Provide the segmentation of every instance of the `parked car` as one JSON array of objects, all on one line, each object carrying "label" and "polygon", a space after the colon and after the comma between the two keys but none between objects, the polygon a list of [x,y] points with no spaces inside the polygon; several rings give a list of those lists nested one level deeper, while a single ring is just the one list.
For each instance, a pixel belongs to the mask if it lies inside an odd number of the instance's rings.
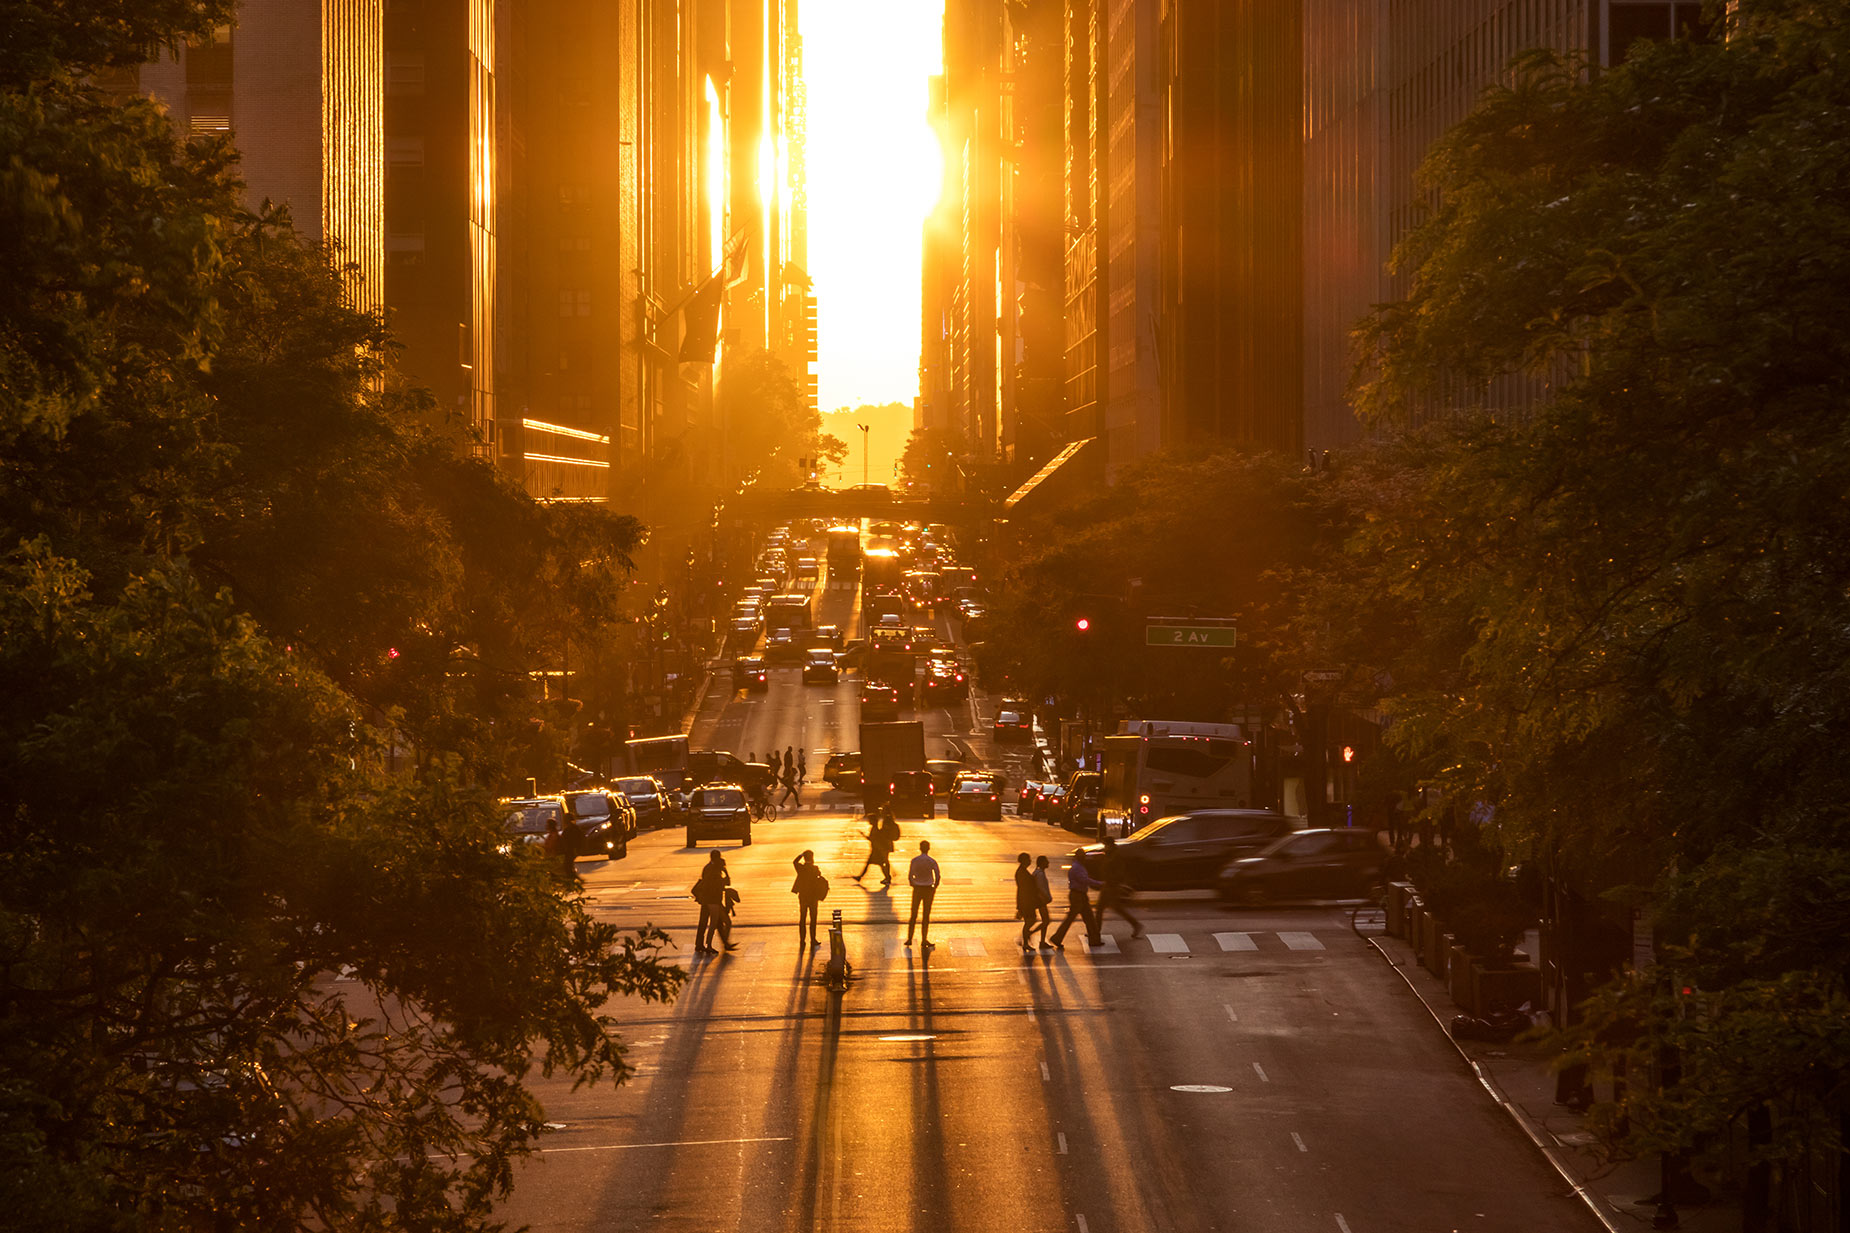
[{"label": "parked car", "polygon": [[1026,704],[1016,700],[1004,699],[1000,704],[993,724],[993,737],[999,744],[1023,744],[1032,742],[1032,719]]},{"label": "parked car", "polygon": [[734,666],[734,679],[735,687],[745,689],[751,692],[764,692],[768,690],[768,677],[767,666],[763,656],[753,654],[736,658]]},{"label": "parked car", "polygon": [[686,819],[686,847],[695,848],[700,840],[716,838],[736,838],[745,846],[752,844],[752,823],[744,788],[738,784],[709,783],[694,790],[690,798]]},{"label": "parked car", "polygon": [[896,817],[930,818],[935,815],[935,794],[930,774],[925,771],[902,771],[895,774],[889,784],[888,804]]},{"label": "parked car", "polygon": [[926,762],[925,769],[931,776],[935,792],[941,795],[949,791],[954,780],[959,774],[966,773],[967,769],[961,761],[948,759],[931,759]]},{"label": "parked car", "polygon": [[1002,815],[1000,784],[995,776],[979,772],[964,772],[957,776],[948,795],[947,814],[952,819],[1000,820]]},{"label": "parked car", "polygon": [[665,785],[653,776],[619,778],[614,785],[615,790],[623,794],[635,811],[638,829],[648,829],[668,825],[671,821],[672,806]]},{"label": "parked car", "polygon": [[829,755],[823,771],[823,780],[833,788],[858,790],[860,783],[861,756],[859,752],[834,752]]},{"label": "parked car", "polygon": [[580,833],[580,855],[603,854],[615,859],[627,855],[627,843],[637,832],[636,812],[622,793],[604,790],[566,791],[562,796],[568,815]]},{"label": "parked car", "polygon": [[[1123,881],[1133,888],[1155,890],[1188,889],[1218,889],[1221,871],[1230,861],[1249,854],[1291,832],[1291,822],[1284,815],[1262,810],[1231,809],[1206,811],[1163,818],[1145,826],[1116,844]],[[1101,844],[1085,848],[1088,861],[1104,852]]]},{"label": "parked car", "polygon": [[877,722],[897,720],[899,716],[899,705],[897,693],[891,686],[870,683],[863,686],[860,699],[862,722]]},{"label": "parked car", "polygon": [[1224,864],[1216,885],[1222,899],[1232,903],[1256,904],[1279,900],[1346,899],[1368,897],[1381,880],[1385,853],[1376,834],[1368,829],[1312,829],[1289,834],[1251,855]]},{"label": "parked car", "polygon": [[827,646],[810,648],[806,653],[802,674],[802,681],[806,684],[811,683],[834,684],[839,681],[840,673],[835,652]]}]

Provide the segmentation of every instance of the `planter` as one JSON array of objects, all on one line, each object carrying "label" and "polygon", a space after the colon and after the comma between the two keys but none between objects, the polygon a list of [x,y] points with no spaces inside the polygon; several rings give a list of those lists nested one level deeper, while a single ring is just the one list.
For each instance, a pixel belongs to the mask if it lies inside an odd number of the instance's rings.
[{"label": "planter", "polygon": [[1446,968],[1449,952],[1455,941],[1454,936],[1446,931],[1443,923],[1435,919],[1428,935],[1427,970],[1443,981],[1446,977]]},{"label": "planter", "polygon": [[1406,940],[1411,938],[1411,925],[1409,906],[1414,896],[1414,889],[1411,883],[1403,882],[1388,883],[1386,900],[1387,922],[1387,932],[1391,936]]},{"label": "planter", "polygon": [[1415,962],[1420,962],[1425,949],[1425,935],[1429,925],[1430,918],[1426,912],[1423,901],[1416,895],[1409,898],[1408,909],[1408,932],[1407,939],[1414,952]]},{"label": "planter", "polygon": [[1455,1005],[1466,1010],[1475,1012],[1472,1002],[1475,964],[1463,946],[1453,943],[1448,947],[1447,956],[1446,980],[1448,993]]},{"label": "planter", "polygon": [[1535,965],[1525,962],[1485,966],[1483,961],[1474,959],[1470,965],[1470,1011],[1481,1016],[1498,1007],[1514,1010],[1526,1002],[1537,1008],[1541,1005],[1541,972]]}]

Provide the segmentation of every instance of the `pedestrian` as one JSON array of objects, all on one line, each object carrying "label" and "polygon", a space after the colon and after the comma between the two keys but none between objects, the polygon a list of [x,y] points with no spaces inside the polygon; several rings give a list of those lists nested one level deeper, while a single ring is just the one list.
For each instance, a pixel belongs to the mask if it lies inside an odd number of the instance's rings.
[{"label": "pedestrian", "polygon": [[695,950],[695,954],[715,954],[719,951],[712,945],[721,916],[727,910],[726,891],[730,889],[730,876],[720,852],[713,852],[692,889],[693,897],[700,908]]},{"label": "pedestrian", "polygon": [[1044,855],[1036,857],[1034,877],[1038,901],[1038,929],[1041,940],[1039,944],[1041,950],[1053,949],[1048,939],[1048,932],[1051,922],[1050,907],[1053,897],[1048,875],[1049,859]]},{"label": "pedestrian", "polygon": [[806,756],[806,751],[799,749],[797,752],[797,761],[798,779],[799,783],[806,783],[807,779]]},{"label": "pedestrian", "polygon": [[779,801],[780,805],[794,801],[797,806],[802,805],[797,774],[794,765],[788,765],[785,770],[783,778],[783,798]]},{"label": "pedestrian", "polygon": [[1121,859],[1118,855],[1114,838],[1106,837],[1103,841],[1102,871],[1104,884],[1098,904],[1098,913],[1101,927],[1107,911],[1116,911],[1132,928],[1132,939],[1142,937],[1143,928],[1140,922],[1128,909],[1130,892],[1122,883]]},{"label": "pedestrian", "polygon": [[725,950],[730,951],[736,949],[731,939],[733,917],[741,897],[739,890],[728,885],[723,890],[720,904],[715,920],[715,933],[721,941]]},{"label": "pedestrian", "polygon": [[[912,896],[906,944],[908,948],[912,945],[915,925],[917,926],[923,949],[930,950],[935,946],[929,939],[929,929],[932,906],[936,891],[941,882],[941,872],[938,862],[929,855],[931,846],[928,840],[920,840],[919,854],[910,861],[908,880],[912,890]],[[921,910],[924,919],[920,925]]]},{"label": "pedestrian", "polygon": [[882,886],[889,885],[892,878],[890,854],[899,836],[898,823],[892,822],[888,813],[875,813],[872,818],[870,829],[864,834],[870,844],[869,854],[862,871],[855,876],[856,881],[862,880],[870,868],[879,867],[883,873]]},{"label": "pedestrian", "polygon": [[1022,851],[1018,856],[1018,863],[1014,873],[1016,892],[1016,918],[1022,921],[1020,945],[1024,953],[1032,953],[1030,938],[1041,910],[1039,891],[1035,883],[1030,854]]},{"label": "pedestrian", "polygon": [[556,851],[561,864],[560,876],[568,886],[576,883],[575,867],[580,850],[580,835],[575,824],[568,819],[561,819],[558,830]]},{"label": "pedestrian", "polygon": [[782,758],[782,766],[785,777],[793,775],[795,766],[795,754],[792,746],[787,745]]},{"label": "pedestrian", "polygon": [[829,882],[816,865],[813,850],[804,850],[793,862],[796,875],[791,890],[797,896],[799,907],[799,946],[803,945],[806,927],[809,947],[820,946],[817,934],[820,902],[828,896]]},{"label": "pedestrian", "polygon": [[745,759],[745,763],[749,766],[757,762],[755,751],[747,752]]},{"label": "pedestrian", "polygon": [[1104,883],[1093,877],[1086,866],[1083,849],[1075,849],[1071,855],[1071,863],[1068,870],[1068,909],[1059,928],[1053,934],[1052,943],[1056,949],[1063,949],[1064,939],[1076,917],[1084,924],[1088,943],[1095,947],[1102,944],[1099,921],[1094,912],[1089,894],[1090,890],[1102,887]]}]

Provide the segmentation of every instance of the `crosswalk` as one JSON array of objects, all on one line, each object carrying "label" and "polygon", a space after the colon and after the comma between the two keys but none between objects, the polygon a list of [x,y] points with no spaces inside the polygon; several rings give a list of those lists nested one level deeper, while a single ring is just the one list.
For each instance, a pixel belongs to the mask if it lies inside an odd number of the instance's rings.
[{"label": "crosswalk", "polygon": [[[1196,954],[1283,954],[1326,951],[1326,943],[1314,933],[1304,931],[1260,932],[1221,932],[1191,940],[1180,933],[1153,932],[1134,938],[1104,932],[1100,945],[1092,946],[1080,932],[1071,937],[1064,956],[1174,956]],[[1001,956],[1012,957],[1020,954],[1014,934],[1005,940],[960,934],[938,937],[934,951],[935,958],[989,959],[993,944]],[[849,937],[849,950],[863,963],[875,955],[890,961],[917,959],[925,953],[923,946],[909,945],[901,938],[870,939]],[[766,941],[745,942],[724,957],[733,962],[760,963],[768,956]],[[695,955],[691,942],[657,952],[662,959],[701,962],[708,957]]]}]

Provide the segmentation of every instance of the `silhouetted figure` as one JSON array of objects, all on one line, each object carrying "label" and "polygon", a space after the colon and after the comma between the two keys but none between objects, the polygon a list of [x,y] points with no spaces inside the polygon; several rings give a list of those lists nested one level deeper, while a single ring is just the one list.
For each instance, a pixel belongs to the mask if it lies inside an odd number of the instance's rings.
[{"label": "silhouetted figure", "polygon": [[899,829],[888,810],[873,816],[869,829],[865,834],[870,844],[869,855],[861,872],[855,876],[855,880],[862,880],[870,868],[879,867],[883,873],[882,885],[889,885],[892,878],[890,856],[899,836]]},{"label": "silhouetted figure", "polygon": [[829,887],[827,880],[815,863],[813,850],[804,850],[793,862],[796,876],[791,889],[799,903],[799,945],[803,945],[806,929],[809,945],[816,948],[820,943],[817,935],[819,904],[827,895]]},{"label": "silhouetted figure", "polygon": [[779,803],[780,805],[792,802],[800,806],[802,802],[800,794],[799,780],[794,765],[788,765],[784,773],[783,780],[783,795]]},{"label": "silhouetted figure", "polygon": [[695,950],[697,954],[713,954],[718,953],[712,942],[722,914],[727,910],[726,893],[730,888],[730,876],[720,852],[713,852],[693,888],[693,896],[700,908]]},{"label": "silhouetted figure", "polygon": [[1103,840],[1104,851],[1102,860],[1104,887],[1099,900],[1098,909],[1101,929],[1107,911],[1114,911],[1132,926],[1132,938],[1142,937],[1143,931],[1141,923],[1128,909],[1129,892],[1122,882],[1121,860],[1118,855],[1114,838],[1108,837]]},{"label": "silhouetted figure", "polygon": [[799,749],[797,752],[797,764],[798,782],[801,784],[807,782],[806,751]]},{"label": "silhouetted figure", "polygon": [[[929,855],[931,845],[928,840],[920,840],[919,853],[910,863],[908,880],[912,891],[912,897],[906,942],[907,947],[912,946],[915,927],[917,927],[923,948],[929,950],[935,945],[929,940],[930,915],[936,891],[941,881],[941,871],[937,861]],[[921,911],[923,916],[922,926],[920,922]]]},{"label": "silhouetted figure", "polygon": [[1084,925],[1088,942],[1094,946],[1101,945],[1100,923],[1091,903],[1089,891],[1103,887],[1104,883],[1092,876],[1085,862],[1083,850],[1074,849],[1068,871],[1068,909],[1059,928],[1052,935],[1052,945],[1062,950],[1064,939],[1075,919],[1080,919]]}]

